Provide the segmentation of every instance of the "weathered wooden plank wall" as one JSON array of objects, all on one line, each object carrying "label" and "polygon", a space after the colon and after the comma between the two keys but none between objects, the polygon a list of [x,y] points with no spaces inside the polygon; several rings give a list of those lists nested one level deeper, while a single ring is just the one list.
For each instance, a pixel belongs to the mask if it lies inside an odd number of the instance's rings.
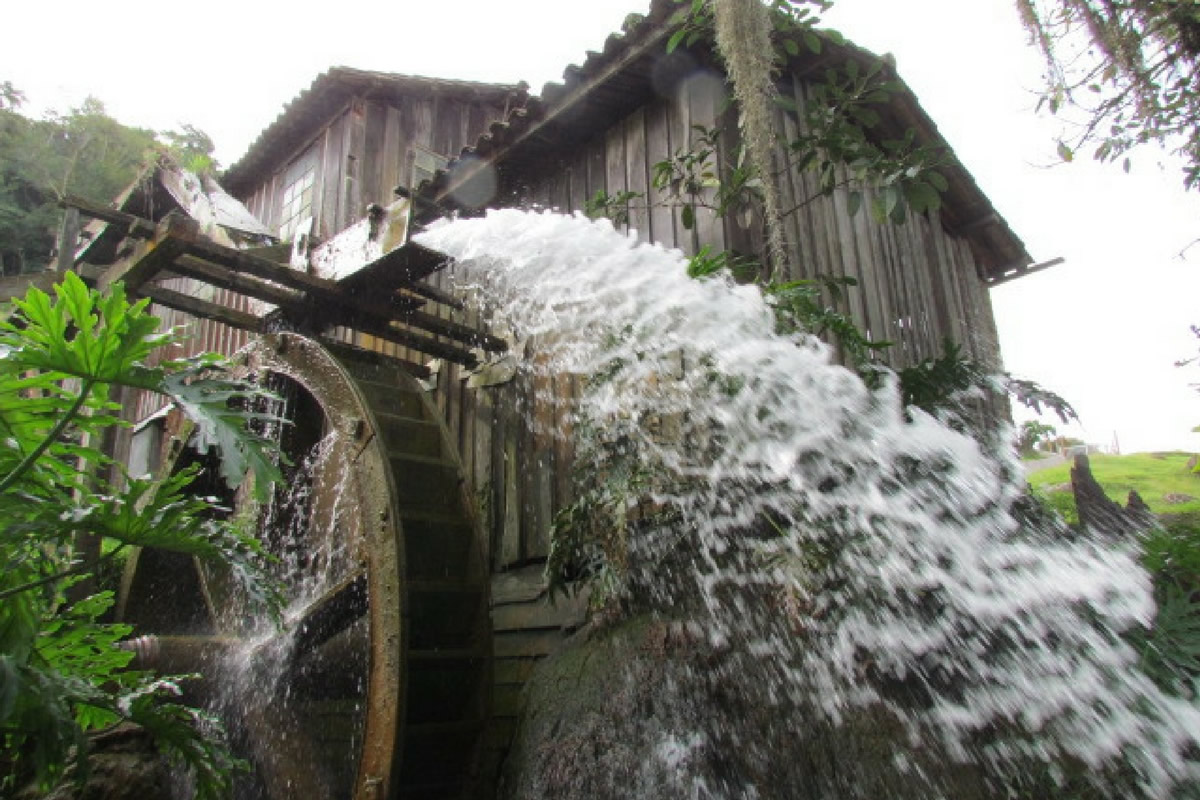
[{"label": "weathered wooden plank wall", "polygon": [[364,216],[368,203],[389,204],[394,197],[393,190],[397,185],[408,185],[412,178],[412,147],[419,147],[451,158],[486,130],[486,126],[503,115],[503,106],[432,95],[403,98],[354,98],[317,134],[294,153],[283,154],[273,172],[242,198],[250,210],[271,229],[278,225],[284,172],[301,157],[315,157],[318,168],[314,201],[314,232],[325,240]]},{"label": "weathered wooden plank wall", "polygon": [[[846,311],[874,338],[892,341],[896,346],[882,353],[883,362],[896,368],[941,355],[944,338],[957,342],[968,356],[999,368],[997,341],[987,292],[967,243],[946,233],[936,213],[917,216],[902,226],[876,223],[869,214],[870,192],[859,214],[848,214],[848,190],[840,188],[830,197],[821,195],[814,175],[787,170],[782,185],[785,231],[789,252],[789,269],[779,279],[801,279],[824,275],[854,279],[859,285],[848,292]],[[569,397],[579,389],[574,376],[545,377],[538,369],[537,342],[526,342],[533,365],[509,384],[483,389],[465,388],[466,373],[453,365],[439,373],[438,392],[486,520],[491,527],[491,564],[497,573],[536,563],[548,556],[549,529],[555,514],[572,501]],[[548,159],[541,174],[522,177],[528,188],[524,203],[573,213],[600,189],[613,196],[624,189],[657,195],[650,183],[653,165],[695,138],[694,125],[735,130],[716,82],[696,81],[676,99],[653,101],[556,159]],[[625,229],[636,228],[640,237],[691,253],[706,245],[757,251],[763,238],[755,228],[741,228],[736,220],[701,214],[694,230],[684,229],[675,210],[635,202]],[[796,119],[780,110],[776,119],[781,133],[791,139],[799,131]],[[805,100],[804,84],[798,80],[789,85],[798,102]],[[782,149],[776,155],[777,167],[788,168],[792,156]],[[421,356],[396,349],[397,355]]]}]

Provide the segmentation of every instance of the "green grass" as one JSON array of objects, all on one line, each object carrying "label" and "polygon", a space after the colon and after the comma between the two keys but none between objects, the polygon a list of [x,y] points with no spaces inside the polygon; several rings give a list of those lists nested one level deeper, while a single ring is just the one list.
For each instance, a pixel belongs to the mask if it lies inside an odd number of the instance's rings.
[{"label": "green grass", "polygon": [[[1100,455],[1089,456],[1092,473],[1110,498],[1124,505],[1131,490],[1136,490],[1152,511],[1158,514],[1182,515],[1200,513],[1200,475],[1187,469],[1187,463],[1193,454],[1182,452],[1140,453],[1120,456]],[[1070,486],[1069,463],[1039,471],[1029,477],[1029,481],[1036,491],[1071,522],[1078,521]],[[1164,498],[1171,494],[1188,495],[1198,499],[1180,503],[1168,503]]]}]

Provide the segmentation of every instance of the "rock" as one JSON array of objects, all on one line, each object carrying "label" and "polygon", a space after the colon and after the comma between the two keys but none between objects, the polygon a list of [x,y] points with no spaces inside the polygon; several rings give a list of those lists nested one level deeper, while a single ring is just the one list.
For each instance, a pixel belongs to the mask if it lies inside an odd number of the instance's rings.
[{"label": "rock", "polygon": [[940,791],[959,800],[988,798],[983,777],[973,768],[954,764],[942,754],[910,743],[901,723],[881,707],[856,711],[836,727],[816,714],[798,715],[769,696],[769,676],[721,670],[722,654],[691,626],[641,617],[604,630],[587,627],[538,667],[526,688],[526,708],[505,766],[499,796],[505,800],[736,797],[799,800],[823,798],[926,798]]},{"label": "rock", "polygon": [[1190,502],[1197,500],[1195,496],[1183,493],[1168,493],[1163,496],[1163,502],[1169,505],[1177,505]]},{"label": "rock", "polygon": [[30,787],[17,794],[17,800],[168,800],[175,797],[180,781],[172,775],[170,766],[166,759],[157,752],[149,735],[139,726],[124,724],[90,736],[92,751],[89,761],[90,775],[81,785],[74,780],[69,771],[63,781],[49,793],[42,795]]}]

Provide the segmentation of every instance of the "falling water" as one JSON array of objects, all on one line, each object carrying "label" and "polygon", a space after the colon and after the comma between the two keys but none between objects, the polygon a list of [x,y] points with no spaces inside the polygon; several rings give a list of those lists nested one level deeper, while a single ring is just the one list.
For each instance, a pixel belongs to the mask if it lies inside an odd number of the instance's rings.
[{"label": "falling water", "polygon": [[[1131,784],[1144,796],[1165,797],[1182,781],[1196,781],[1200,712],[1163,692],[1137,668],[1138,656],[1120,633],[1149,624],[1155,613],[1148,580],[1133,546],[1021,521],[1011,512],[1024,491],[1012,458],[985,453],[976,441],[918,410],[906,417],[893,386],[874,391],[830,359],[829,349],[809,337],[774,334],[771,310],[755,287],[688,279],[682,254],[637,243],[602,221],[509,210],[436,226],[418,240],[455,257],[457,281],[482,293],[482,304],[540,354],[524,368],[590,376],[574,410],[577,429],[593,430],[604,458],[631,461],[647,474],[642,500],[672,511],[661,525],[639,527],[629,541],[629,601],[688,622],[721,657],[712,667],[739,678],[746,702],[823,720],[833,731],[872,708],[899,722],[893,768],[927,784],[929,797],[950,791],[934,776],[923,776],[906,752],[929,747],[983,772],[998,796],[1017,791],[1032,767],[1053,778],[1071,770],[1123,797]],[[691,747],[711,731],[674,732]],[[659,757],[679,759],[679,748],[663,747]]]},{"label": "falling water", "polygon": [[[313,608],[355,568],[356,531],[348,530],[344,521],[354,519],[354,493],[346,490],[350,472],[346,467],[348,447],[344,437],[335,427],[318,434],[323,416],[307,394],[285,380],[281,393],[290,400],[278,414],[297,423],[274,433],[292,462],[287,481],[279,486],[262,509],[253,509],[265,548],[274,558],[272,571],[287,592],[280,625],[266,617],[259,608],[230,606],[225,623],[241,630],[241,642],[224,657],[216,707],[240,740],[240,753],[255,764],[255,775],[239,784],[236,797],[246,800],[263,796],[348,797],[359,753],[365,658],[365,632],[355,625],[311,652],[302,652],[298,639]],[[343,728],[345,737],[330,753],[328,741],[336,739]],[[348,647],[338,647],[339,639],[346,639]],[[334,661],[325,651],[336,652]]]}]

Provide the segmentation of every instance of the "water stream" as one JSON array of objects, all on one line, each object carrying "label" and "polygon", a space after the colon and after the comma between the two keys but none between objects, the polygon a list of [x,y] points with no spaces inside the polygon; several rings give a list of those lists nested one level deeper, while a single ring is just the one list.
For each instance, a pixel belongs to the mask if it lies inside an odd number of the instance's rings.
[{"label": "water stream", "polygon": [[[907,419],[891,386],[872,392],[853,373],[831,362],[828,348],[814,339],[774,334],[771,311],[757,289],[720,280],[690,280],[681,253],[639,243],[600,221],[507,209],[434,227],[417,241],[456,257],[455,280],[481,294],[481,303],[537,353],[522,369],[590,376],[573,410],[576,431],[590,432],[594,469],[638,473],[638,501],[671,511],[660,525],[643,525],[630,532],[626,601],[681,620],[719,656],[711,667],[738,681],[745,703],[837,726],[880,709],[901,725],[890,763],[925,784],[928,797],[949,792],[937,776],[923,774],[908,753],[929,748],[981,770],[998,796],[1023,790],[1031,770],[1055,778],[1074,769],[1114,796],[1168,797],[1180,781],[1196,781],[1200,711],[1160,691],[1137,667],[1138,655],[1120,634],[1154,618],[1149,578],[1137,563],[1136,543],[1114,543],[1049,524],[1034,526],[1012,512],[1024,490],[1015,456],[985,452],[975,440],[916,410]],[[696,743],[716,733],[672,730],[670,741]],[[772,748],[743,731],[738,746]],[[679,760],[679,748],[664,747],[659,758]]]}]

